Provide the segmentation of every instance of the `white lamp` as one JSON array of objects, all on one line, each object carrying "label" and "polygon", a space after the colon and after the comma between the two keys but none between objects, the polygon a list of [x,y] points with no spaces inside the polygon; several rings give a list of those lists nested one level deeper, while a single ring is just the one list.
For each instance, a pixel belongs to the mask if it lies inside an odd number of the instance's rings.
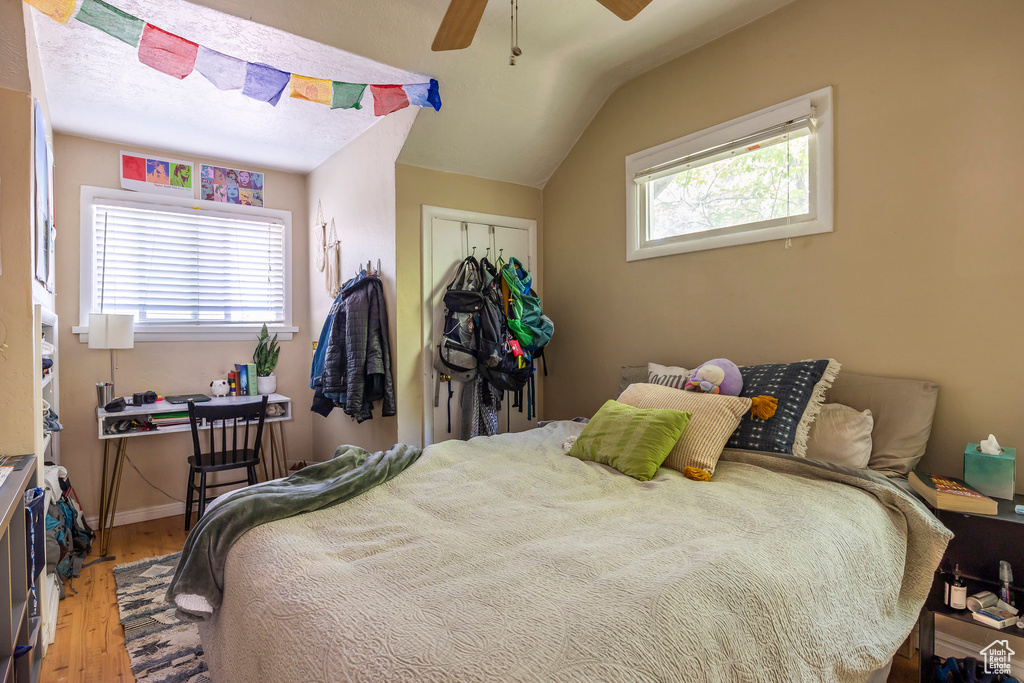
[{"label": "white lamp", "polygon": [[128,314],[89,314],[89,348],[102,349],[109,349],[111,362],[111,385],[114,385],[115,357],[115,349],[129,349],[134,347],[134,315]]}]

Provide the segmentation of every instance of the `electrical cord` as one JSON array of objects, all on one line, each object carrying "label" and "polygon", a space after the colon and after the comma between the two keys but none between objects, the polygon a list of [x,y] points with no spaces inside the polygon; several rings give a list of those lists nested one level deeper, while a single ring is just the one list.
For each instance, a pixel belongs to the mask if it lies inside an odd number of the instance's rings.
[{"label": "electrical cord", "polygon": [[186,502],[182,499],[170,494],[160,487],[152,483],[139,469],[127,454],[124,456],[132,467],[143,480],[152,487],[173,500],[184,503]]}]

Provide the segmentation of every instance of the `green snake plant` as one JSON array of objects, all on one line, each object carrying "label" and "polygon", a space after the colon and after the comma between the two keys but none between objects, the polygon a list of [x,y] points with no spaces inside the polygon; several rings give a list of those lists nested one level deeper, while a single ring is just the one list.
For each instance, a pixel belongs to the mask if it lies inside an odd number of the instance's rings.
[{"label": "green snake plant", "polygon": [[258,376],[263,377],[267,377],[271,375],[276,366],[280,350],[277,340],[278,335],[276,334],[270,337],[266,323],[264,324],[258,339],[258,343],[253,355],[253,360],[256,366]]}]

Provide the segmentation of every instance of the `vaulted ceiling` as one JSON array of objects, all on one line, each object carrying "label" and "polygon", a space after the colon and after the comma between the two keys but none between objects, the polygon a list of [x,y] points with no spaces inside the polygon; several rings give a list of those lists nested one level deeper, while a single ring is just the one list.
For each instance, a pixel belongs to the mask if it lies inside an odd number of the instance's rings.
[{"label": "vaulted ceiling", "polygon": [[[413,82],[420,73],[439,79],[444,105],[441,112],[421,111],[398,161],[403,163],[539,187],[543,186],[608,96],[625,81],[774,10],[791,0],[655,0],[631,22],[623,22],[594,0],[519,1],[519,43],[524,53],[515,67],[508,66],[510,5],[507,0],[490,1],[473,45],[467,50],[435,53],[429,49],[448,0],[198,0],[193,8],[182,0],[110,0],[116,5],[207,45],[238,45],[239,57],[281,64],[279,68],[341,80]],[[112,129],[131,130],[123,115],[176,118],[176,137],[156,146],[234,159],[240,155],[210,151],[209,144],[239,130],[249,141],[246,151],[265,158],[239,161],[307,171],[373,120],[366,112],[336,111],[305,102],[281,103],[271,124],[258,107],[270,108],[233,93],[219,93],[196,74],[179,83],[157,72],[143,75],[128,46],[112,46],[109,51],[77,48],[75,42],[106,37],[78,35],[82,31],[99,33],[88,27],[62,27],[36,16],[54,128],[88,136],[119,140]],[[211,90],[202,95],[219,114],[204,108],[204,126],[182,125],[180,100],[195,102],[189,90]],[[291,148],[312,149],[294,160],[275,152],[275,139]],[[86,68],[98,52],[105,61],[101,68]],[[135,80],[146,77],[158,79],[140,90]],[[110,116],[122,118],[119,126],[109,126]],[[298,126],[283,120],[294,111]],[[208,8],[232,16],[219,20]],[[142,113],[124,103],[145,104]],[[114,63],[115,49],[128,50]],[[117,106],[94,104],[105,100]]]}]

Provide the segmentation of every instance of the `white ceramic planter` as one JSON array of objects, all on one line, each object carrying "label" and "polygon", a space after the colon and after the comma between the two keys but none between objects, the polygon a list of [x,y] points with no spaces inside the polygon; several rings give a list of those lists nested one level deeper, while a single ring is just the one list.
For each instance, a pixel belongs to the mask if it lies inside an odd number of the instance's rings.
[{"label": "white ceramic planter", "polygon": [[277,388],[277,376],[272,372],[269,376],[263,377],[264,376],[257,377],[257,387],[258,393],[262,395],[265,394],[267,395],[275,393]]}]

